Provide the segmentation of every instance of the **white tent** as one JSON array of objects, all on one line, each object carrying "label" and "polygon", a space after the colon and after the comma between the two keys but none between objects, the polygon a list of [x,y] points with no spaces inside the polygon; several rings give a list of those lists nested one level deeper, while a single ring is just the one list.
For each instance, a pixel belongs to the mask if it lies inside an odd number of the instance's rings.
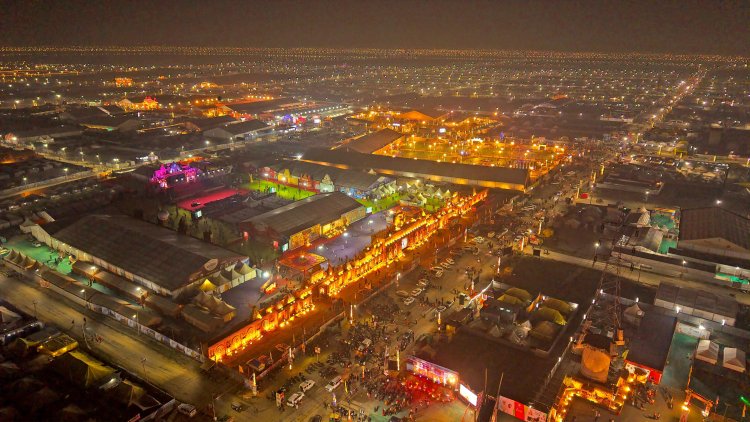
[{"label": "white tent", "polygon": [[745,352],[739,349],[735,348],[725,348],[724,351],[723,367],[734,370],[741,373],[744,373],[746,368],[746,358]]},{"label": "white tent", "polygon": [[634,304],[627,308],[623,311],[625,321],[635,325],[639,325],[640,321],[644,314],[644,311],[639,307],[637,303]]},{"label": "white tent", "polygon": [[715,365],[718,361],[719,349],[719,345],[716,343],[706,339],[699,341],[696,351],[695,356],[696,359]]}]

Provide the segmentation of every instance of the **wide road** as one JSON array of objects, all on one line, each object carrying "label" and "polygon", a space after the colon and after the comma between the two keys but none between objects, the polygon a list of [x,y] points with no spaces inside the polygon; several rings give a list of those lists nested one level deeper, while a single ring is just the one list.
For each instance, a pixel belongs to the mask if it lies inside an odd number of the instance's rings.
[{"label": "wide road", "polygon": [[[220,393],[234,387],[236,383],[227,379],[212,381],[201,372],[198,362],[155,341],[142,335],[137,335],[134,330],[108,317],[89,311],[51,291],[47,291],[31,281],[23,281],[0,274],[0,296],[31,316],[37,313],[37,319],[49,324],[53,324],[79,341],[80,347],[91,350],[95,354],[103,359],[118,365],[131,373],[141,377],[163,389],[181,401],[191,403],[204,410],[211,399],[211,392]],[[102,342],[86,342],[83,337],[83,322],[86,317],[86,331],[90,338],[92,333],[104,338]]]},{"label": "wide road", "polygon": [[[619,276],[639,283],[647,286],[658,287],[660,283],[664,281],[669,282],[678,286],[696,289],[713,293],[719,296],[729,296],[730,292],[736,296],[732,296],[738,302],[745,305],[750,305],[750,295],[741,291],[690,279],[674,277],[641,270],[630,271],[629,266],[625,265],[620,267],[620,271]],[[588,259],[552,251],[541,254],[542,258],[564,262],[581,266],[603,270],[605,266],[604,260],[600,260],[592,265],[592,259]],[[613,267],[611,273],[615,272]]]}]

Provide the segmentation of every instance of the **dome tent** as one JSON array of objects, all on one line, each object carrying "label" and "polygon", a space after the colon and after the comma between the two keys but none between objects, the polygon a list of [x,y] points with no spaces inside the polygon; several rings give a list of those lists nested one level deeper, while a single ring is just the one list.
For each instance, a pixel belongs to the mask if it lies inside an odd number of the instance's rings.
[{"label": "dome tent", "polygon": [[560,325],[565,325],[566,321],[560,312],[554,309],[547,307],[543,306],[532,313],[532,318],[541,321],[546,321],[554,323]]},{"label": "dome tent", "polygon": [[512,287],[505,292],[506,295],[510,295],[515,297],[519,299],[524,302],[527,302],[531,300],[531,295],[528,291],[516,287]]}]

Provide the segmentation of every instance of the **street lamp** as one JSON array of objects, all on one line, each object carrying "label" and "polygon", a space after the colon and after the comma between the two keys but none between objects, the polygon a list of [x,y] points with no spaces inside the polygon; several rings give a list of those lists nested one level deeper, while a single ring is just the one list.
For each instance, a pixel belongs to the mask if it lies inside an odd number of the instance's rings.
[{"label": "street lamp", "polygon": [[133,316],[133,320],[134,319],[136,323],[135,327],[137,331],[137,334],[140,335],[140,330],[138,326],[139,324],[138,314],[137,311],[136,312]]},{"label": "street lamp", "polygon": [[596,241],[594,245],[595,247],[595,253],[593,259],[591,260],[595,263],[597,259],[598,255],[598,250],[600,246],[600,242]]}]

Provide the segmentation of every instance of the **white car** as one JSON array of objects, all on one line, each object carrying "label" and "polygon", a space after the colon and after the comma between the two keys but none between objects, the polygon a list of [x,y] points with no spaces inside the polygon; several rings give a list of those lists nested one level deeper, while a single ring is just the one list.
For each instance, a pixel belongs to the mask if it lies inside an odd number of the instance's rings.
[{"label": "white car", "polygon": [[294,407],[298,405],[302,400],[304,397],[304,393],[300,392],[297,392],[292,395],[287,401],[287,406]]},{"label": "white car", "polygon": [[396,294],[397,296],[404,297],[404,298],[409,297],[409,293],[403,290],[400,290],[396,292]]},{"label": "white car", "polygon": [[302,392],[306,392],[310,389],[315,385],[315,381],[314,381],[310,379],[304,381],[300,384],[300,388]]},{"label": "white car", "polygon": [[420,288],[416,288],[411,291],[411,295],[415,297],[421,294],[424,291]]},{"label": "white car", "polygon": [[439,271],[435,273],[432,275],[436,278],[441,278],[443,275],[443,271]]},{"label": "white car", "polygon": [[479,236],[475,238],[474,237],[474,241],[479,244],[483,243],[486,240],[483,237]]},{"label": "white car", "polygon": [[414,297],[408,297],[403,300],[405,305],[409,306],[410,305],[415,301]]},{"label": "white car", "polygon": [[454,260],[450,258],[446,258],[445,261],[446,262],[450,264],[455,264],[455,261]]},{"label": "white car", "polygon": [[452,265],[449,263],[445,262],[441,264],[442,267],[446,269],[449,269]]},{"label": "white car", "polygon": [[333,391],[342,383],[342,379],[341,376],[338,376],[334,378],[325,386],[325,388],[328,392],[332,392]]},{"label": "white car", "polygon": [[417,286],[423,288],[425,288],[427,286],[428,282],[426,280],[422,279],[423,280],[418,281]]},{"label": "white car", "polygon": [[195,416],[197,414],[197,410],[196,407],[190,404],[186,403],[181,403],[177,408],[178,412],[183,414],[191,418]]}]

